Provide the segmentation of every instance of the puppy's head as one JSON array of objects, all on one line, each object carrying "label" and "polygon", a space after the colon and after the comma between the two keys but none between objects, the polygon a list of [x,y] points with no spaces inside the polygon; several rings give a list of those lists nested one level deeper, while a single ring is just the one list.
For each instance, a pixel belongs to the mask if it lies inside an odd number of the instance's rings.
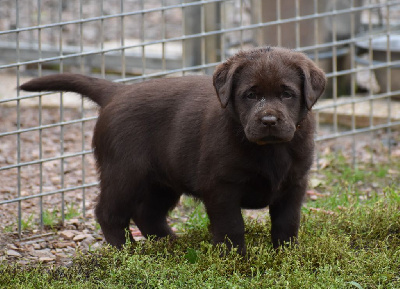
[{"label": "puppy's head", "polygon": [[292,139],[300,122],[304,119],[324,90],[326,82],[326,78],[322,70],[317,67],[309,58],[302,53],[278,47],[269,47],[239,52],[217,67],[213,77],[213,81],[221,106],[225,108],[230,105],[236,117],[240,122],[249,141],[262,145],[272,143],[287,142]]}]

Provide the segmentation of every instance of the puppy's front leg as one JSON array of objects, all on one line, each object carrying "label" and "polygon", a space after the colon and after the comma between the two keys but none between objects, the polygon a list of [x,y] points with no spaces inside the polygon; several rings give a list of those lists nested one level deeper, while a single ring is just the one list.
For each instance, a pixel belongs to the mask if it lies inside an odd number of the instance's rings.
[{"label": "puppy's front leg", "polygon": [[271,235],[274,249],[288,242],[295,243],[297,237],[300,224],[300,213],[303,199],[306,189],[306,181],[288,188],[282,193],[280,198],[276,200],[269,206],[269,210],[272,224],[271,229]]},{"label": "puppy's front leg", "polygon": [[221,190],[217,190],[207,194],[204,200],[205,207],[210,220],[210,227],[214,244],[218,244],[225,243],[228,249],[237,248],[239,254],[244,255],[246,251],[244,237],[244,221],[241,212],[240,201],[238,200],[239,194],[234,189],[230,190],[227,188],[222,188]]}]

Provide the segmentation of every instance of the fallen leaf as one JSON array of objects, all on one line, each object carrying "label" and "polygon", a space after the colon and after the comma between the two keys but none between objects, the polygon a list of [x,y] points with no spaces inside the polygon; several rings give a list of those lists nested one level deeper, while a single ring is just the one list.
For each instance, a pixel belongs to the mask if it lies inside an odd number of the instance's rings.
[{"label": "fallen leaf", "polygon": [[309,208],[310,211],[318,212],[330,215],[335,215],[335,212],[321,209],[319,208]]},{"label": "fallen leaf", "polygon": [[130,229],[132,236],[137,237],[138,237],[142,236],[141,232],[139,232],[141,231],[135,228],[132,228]]},{"label": "fallen leaf", "polygon": [[323,180],[316,178],[311,178],[309,184],[310,188],[315,188],[321,185],[324,185],[325,184],[324,180]]}]

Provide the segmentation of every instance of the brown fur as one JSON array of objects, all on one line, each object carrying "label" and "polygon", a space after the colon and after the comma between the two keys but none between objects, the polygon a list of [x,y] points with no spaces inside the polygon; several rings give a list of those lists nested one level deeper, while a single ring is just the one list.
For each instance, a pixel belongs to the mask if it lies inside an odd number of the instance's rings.
[{"label": "brown fur", "polygon": [[310,110],[324,90],[326,80],[322,71],[303,54],[282,48],[270,47],[240,52],[218,66],[212,78],[208,76],[190,76],[178,78],[156,79],[133,85],[124,85],[75,74],[65,74],[42,77],[22,85],[21,89],[32,91],[52,90],[77,92],[85,95],[100,105],[101,109],[94,133],[93,144],[99,172],[101,191],[95,212],[107,242],[120,248],[125,242],[125,232],[132,218],[145,237],[152,235],[159,237],[174,236],[166,220],[167,213],[175,207],[184,192],[203,201],[210,220],[214,243],[226,243],[238,248],[241,253],[245,253],[244,230],[241,208],[257,209],[269,206],[272,225],[271,232],[274,247],[296,239],[300,221],[300,209],[307,185],[307,177],[313,158],[313,147],[314,121]]}]

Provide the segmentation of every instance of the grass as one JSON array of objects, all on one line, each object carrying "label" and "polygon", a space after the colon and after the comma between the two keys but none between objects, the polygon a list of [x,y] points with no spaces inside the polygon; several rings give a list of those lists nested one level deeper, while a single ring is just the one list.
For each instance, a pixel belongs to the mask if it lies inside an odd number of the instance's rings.
[{"label": "grass", "polygon": [[[211,237],[207,230],[208,220],[201,205],[190,200],[185,200],[181,208],[188,217],[184,227],[176,227],[185,233],[176,240],[147,241],[128,244],[125,249],[120,251],[107,247],[84,254],[78,254],[69,267],[41,265],[22,266],[16,264],[2,263],[0,267],[0,288],[7,288],[359,288],[400,288],[400,193],[398,184],[400,164],[363,165],[355,169],[349,168],[345,160],[336,157],[324,171],[312,177],[324,180],[311,189],[319,194],[315,200],[307,199],[303,209],[301,228],[299,235],[299,244],[283,250],[273,250],[270,238],[270,224],[268,216],[263,221],[246,220],[246,241],[248,245],[248,255],[242,258],[233,252],[223,257],[219,257],[224,248],[211,246]],[[195,208],[192,212],[188,212],[190,206]]]},{"label": "grass", "polygon": [[31,227],[33,223],[33,219],[34,215],[32,214],[30,214],[27,219],[21,219],[21,226],[22,230],[26,230]]},{"label": "grass", "polygon": [[44,226],[52,228],[54,226],[59,224],[61,220],[59,216],[60,215],[58,210],[46,210],[44,211],[43,212],[43,224]]},{"label": "grass", "polygon": [[[59,226],[60,225],[62,221],[61,212],[58,210],[45,210],[43,213],[43,222],[44,226],[52,228],[55,226]],[[69,220],[75,217],[81,216],[80,215],[80,211],[76,208],[75,204],[71,203],[73,204],[67,205],[66,204],[64,216],[66,220]]]},{"label": "grass", "polygon": [[[44,227],[50,229],[54,229],[62,225],[62,219],[60,210],[55,209],[49,210],[48,209],[43,211],[43,223]],[[65,214],[64,216],[67,221],[73,218],[78,217],[82,214],[74,203],[69,204],[71,205],[66,204]],[[34,219],[34,215],[30,214],[27,218],[23,218],[21,221],[21,227],[23,231],[32,230],[37,225]],[[13,224],[5,227],[4,232],[13,232],[14,228],[17,224]],[[16,223],[19,221],[17,219]]]}]

